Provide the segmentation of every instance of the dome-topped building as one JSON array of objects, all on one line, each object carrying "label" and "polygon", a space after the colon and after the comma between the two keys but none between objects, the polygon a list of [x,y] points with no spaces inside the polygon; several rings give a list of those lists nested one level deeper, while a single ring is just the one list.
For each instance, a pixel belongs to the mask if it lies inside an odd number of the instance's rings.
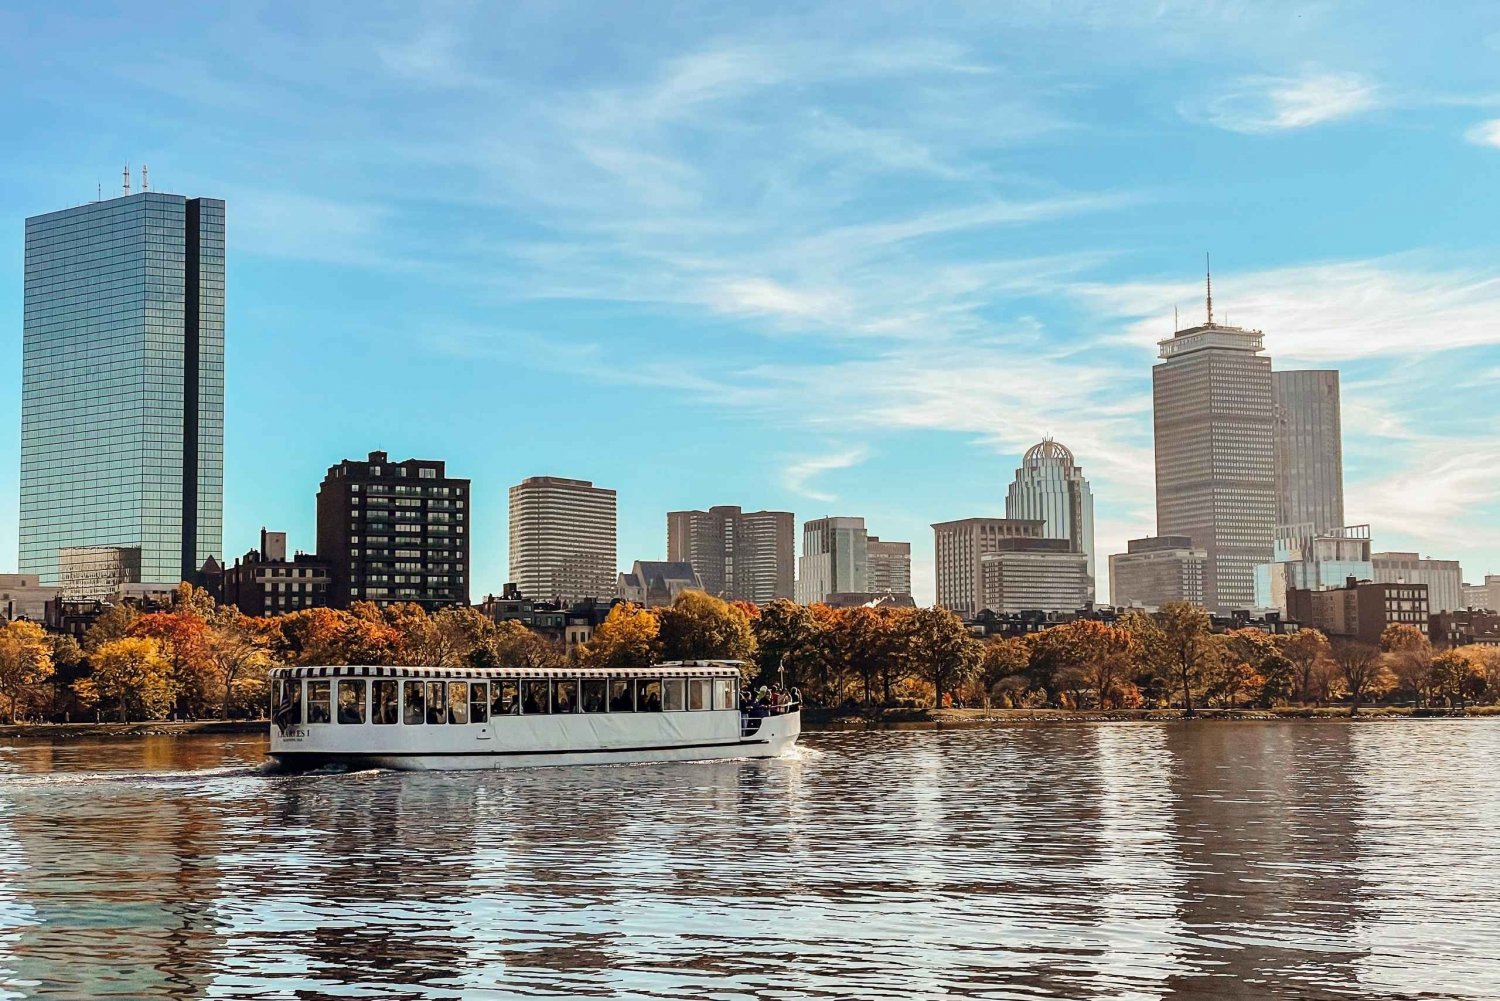
[{"label": "dome-topped building", "polygon": [[1073,552],[1086,554],[1089,585],[1089,599],[1094,601],[1095,593],[1093,504],[1091,489],[1072,453],[1066,446],[1048,437],[1027,450],[1009,488],[1006,500],[1006,518],[1045,521],[1044,537],[1070,540]]}]

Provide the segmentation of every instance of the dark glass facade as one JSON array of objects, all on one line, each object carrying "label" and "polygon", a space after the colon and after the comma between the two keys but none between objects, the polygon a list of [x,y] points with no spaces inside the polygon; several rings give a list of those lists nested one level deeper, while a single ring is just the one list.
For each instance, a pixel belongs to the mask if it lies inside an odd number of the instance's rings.
[{"label": "dark glass facade", "polygon": [[222,555],[224,371],[224,204],[222,200],[144,192],[29,218],[25,227],[25,253],[19,563],[23,571],[56,583],[60,548],[92,546],[139,547],[141,579],[152,583],[192,579],[208,557]]}]

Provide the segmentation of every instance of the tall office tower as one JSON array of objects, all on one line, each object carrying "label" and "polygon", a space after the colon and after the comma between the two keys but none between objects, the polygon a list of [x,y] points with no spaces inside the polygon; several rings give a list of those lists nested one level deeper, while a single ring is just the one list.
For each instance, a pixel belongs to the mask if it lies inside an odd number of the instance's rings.
[{"label": "tall office tower", "polygon": [[1281,536],[1326,535],[1343,527],[1343,491],[1339,375],[1338,370],[1273,371],[1272,388],[1274,411],[1274,459],[1276,486],[1276,522]]},{"label": "tall office tower", "polygon": [[911,543],[887,541],[875,536],[867,536],[867,588],[871,594],[909,595],[911,591]]},{"label": "tall office tower", "polygon": [[609,601],[615,594],[617,579],[617,537],[616,490],[596,487],[590,481],[544,476],[527,478],[509,490],[509,564],[511,580],[526,597],[573,602],[588,598]]},{"label": "tall office tower", "polygon": [[863,517],[826,517],[805,522],[803,526],[803,548],[796,587],[798,602],[802,604],[821,602],[830,594],[845,592],[868,592],[868,537]]},{"label": "tall office tower", "polygon": [[743,600],[761,605],[777,598],[793,598],[794,592],[795,559],[794,516],[791,512],[775,511],[744,512],[737,506],[715,506],[706,511],[675,511],[667,514],[667,561],[691,563],[709,593],[730,600]]},{"label": "tall office tower", "polygon": [[1270,358],[1262,354],[1262,332],[1214,323],[1210,290],[1206,323],[1181,330],[1159,344],[1161,360],[1153,369],[1157,529],[1160,536],[1186,536],[1207,554],[1204,603],[1209,610],[1225,613],[1254,607],[1255,566],[1272,561],[1277,505],[1273,439],[1274,421]]},{"label": "tall office tower", "polygon": [[1126,553],[1109,556],[1111,603],[1116,606],[1136,605],[1157,608],[1169,603],[1183,602],[1202,607],[1204,603],[1207,552],[1193,546],[1191,539],[1183,536],[1163,536],[1129,540]]},{"label": "tall office tower", "polygon": [[1378,552],[1370,556],[1374,581],[1380,583],[1419,583],[1427,585],[1430,611],[1435,614],[1459,610],[1470,605],[1465,599],[1460,561],[1425,558],[1414,552]]},{"label": "tall office tower", "polygon": [[936,604],[964,616],[972,616],[982,610],[984,602],[984,571],[982,556],[999,551],[1008,539],[1042,539],[1046,523],[1037,519],[969,518],[933,524],[936,586]]},{"label": "tall office tower", "polygon": [[410,602],[431,609],[469,605],[469,479],[447,478],[444,461],[412,459],[392,463],[384,451],[374,451],[364,460],[345,460],[329,469],[317,495],[317,558],[328,568],[328,605],[346,609],[352,601],[370,601],[382,606]]},{"label": "tall office tower", "polygon": [[1093,501],[1090,487],[1070,450],[1049,438],[1029,448],[1007,492],[1006,515],[1008,519],[1041,520],[1045,523],[1044,538],[1070,541],[1070,552],[1085,554],[1088,581],[1087,601],[1094,601],[1095,591]]},{"label": "tall office tower", "polygon": [[26,219],[25,239],[19,561],[21,571],[57,583],[60,549],[104,546],[139,550],[141,581],[167,583],[193,579],[211,556],[222,556],[224,373],[224,201],[144,191]]}]

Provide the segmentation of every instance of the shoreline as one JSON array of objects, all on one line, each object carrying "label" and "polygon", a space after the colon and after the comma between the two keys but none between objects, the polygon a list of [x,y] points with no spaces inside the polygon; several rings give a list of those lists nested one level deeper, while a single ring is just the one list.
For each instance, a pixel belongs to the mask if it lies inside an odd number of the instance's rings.
[{"label": "shoreline", "polygon": [[[892,729],[937,729],[1004,724],[1080,725],[1085,724],[1189,722],[1338,722],[1477,719],[1500,718],[1500,706],[1469,707],[1463,710],[1399,707],[1364,707],[1352,718],[1347,707],[1290,707],[1275,709],[1203,709],[1190,719],[1180,709],[1069,710],[1063,709],[943,709],[917,708],[840,711],[817,708],[805,709],[803,719],[805,732]],[[117,737],[175,736],[201,734],[267,734],[270,720],[238,720],[42,723],[0,725],[0,740]]]}]

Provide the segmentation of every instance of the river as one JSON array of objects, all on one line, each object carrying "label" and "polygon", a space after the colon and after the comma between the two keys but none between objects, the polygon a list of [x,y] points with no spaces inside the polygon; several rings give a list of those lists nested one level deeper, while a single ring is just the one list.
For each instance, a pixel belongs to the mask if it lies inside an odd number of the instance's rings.
[{"label": "river", "polygon": [[0,998],[936,998],[1497,998],[1500,987],[1500,725],[1482,721],[1041,725],[807,734],[796,755],[776,761],[438,774],[265,775],[261,738],[211,735],[0,744]]}]

